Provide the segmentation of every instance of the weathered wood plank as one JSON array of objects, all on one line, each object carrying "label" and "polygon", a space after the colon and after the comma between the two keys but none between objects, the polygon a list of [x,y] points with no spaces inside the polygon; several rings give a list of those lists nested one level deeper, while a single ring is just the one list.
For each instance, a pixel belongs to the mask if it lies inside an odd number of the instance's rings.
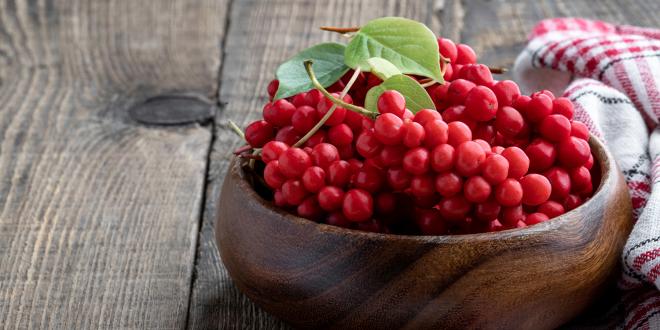
[{"label": "weathered wood plank", "polygon": [[211,139],[210,128],[197,124],[164,128],[144,125],[129,117],[129,110],[151,97],[176,92],[191,92],[214,98],[224,25],[226,1],[74,1],[10,1],[0,2],[0,170],[3,174],[0,184],[0,324],[7,328],[183,328],[186,323],[193,264],[203,196],[206,161]]},{"label": "weathered wood plank", "polygon": [[[228,103],[216,119],[217,135],[211,156],[205,207],[190,311],[189,328],[238,328],[271,329],[286,328],[286,325],[263,312],[238,292],[229,279],[217,252],[213,230],[214,218],[219,190],[233,149],[240,145],[239,141],[226,127],[226,120],[231,119],[243,126],[260,115],[262,106],[266,101],[265,89],[277,65],[300,49],[321,41],[339,40],[338,36],[318,31],[317,27],[321,25],[355,26],[377,16],[392,15],[404,16],[424,21],[435,31],[458,41],[469,43],[478,53],[482,62],[492,65],[510,67],[526,42],[526,35],[535,23],[542,18],[560,16],[580,16],[603,19],[614,22],[658,27],[659,19],[653,14],[658,12],[658,2],[651,0],[622,3],[612,0],[603,1],[596,5],[591,0],[537,1],[526,0],[508,1],[469,1],[447,0],[393,1],[334,1],[319,3],[308,1],[281,0],[277,1],[241,1],[233,4],[226,50],[227,56],[221,76],[220,101]],[[499,79],[511,77],[507,73]]]}]

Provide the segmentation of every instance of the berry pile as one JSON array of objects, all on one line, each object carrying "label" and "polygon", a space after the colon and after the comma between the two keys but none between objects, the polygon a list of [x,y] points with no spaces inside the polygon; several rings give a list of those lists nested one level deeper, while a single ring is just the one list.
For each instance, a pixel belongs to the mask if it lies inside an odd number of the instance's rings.
[{"label": "berry pile", "polygon": [[[432,235],[486,232],[523,227],[546,221],[578,206],[591,196],[594,185],[592,179],[593,157],[588,143],[589,135],[586,125],[573,119],[573,105],[568,99],[556,96],[546,90],[523,96],[516,83],[509,80],[495,81],[487,65],[477,64],[476,54],[468,45],[455,43],[448,39],[438,38],[438,45],[446,82],[425,87],[437,109],[425,109],[414,113],[406,107],[406,98],[396,90],[385,91],[378,99],[378,114],[371,117],[338,106],[327,121],[300,146],[295,146],[301,138],[309,133],[334,104],[316,89],[267,103],[263,110],[263,120],[254,121],[246,128],[245,137],[251,148],[261,148],[260,157],[264,164],[263,179],[273,192],[274,204],[308,219],[337,226],[375,232]],[[382,82],[375,74],[361,71],[343,101],[361,106],[368,90]],[[337,98],[354,72],[352,70],[327,89]],[[278,80],[272,80],[267,89],[272,101],[278,87]]]}]

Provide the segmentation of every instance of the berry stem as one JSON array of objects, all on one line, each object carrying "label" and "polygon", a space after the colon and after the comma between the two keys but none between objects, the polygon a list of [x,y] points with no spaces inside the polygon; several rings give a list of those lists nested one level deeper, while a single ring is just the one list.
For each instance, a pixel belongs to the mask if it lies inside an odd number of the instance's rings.
[{"label": "berry stem", "polygon": [[[337,103],[333,103],[332,107],[328,111],[312,129],[308,132],[298,141],[292,147],[298,147],[305,143],[308,139],[312,137],[322,126],[332,115],[337,107]],[[348,92],[357,79],[361,71],[360,68],[356,68],[353,74],[348,82],[340,94],[340,98],[344,99],[343,98]]]},{"label": "berry stem", "polygon": [[360,27],[347,27],[347,28],[328,26],[321,26],[320,29],[326,31],[334,32],[344,34],[351,32],[355,32],[359,31]]},{"label": "berry stem", "polygon": [[323,95],[339,106],[358,113],[369,117],[374,118],[377,113],[373,113],[362,107],[357,106],[353,105],[335,97],[323,87],[317,79],[313,71],[312,66],[313,61],[307,59],[304,63],[307,72],[315,88],[320,91]]},{"label": "berry stem", "polygon": [[241,139],[245,140],[245,135],[243,131],[231,120],[228,120],[228,125]]},{"label": "berry stem", "polygon": [[490,69],[491,73],[496,74],[502,74],[508,71],[508,69],[503,67],[489,67],[491,66],[487,67]]}]

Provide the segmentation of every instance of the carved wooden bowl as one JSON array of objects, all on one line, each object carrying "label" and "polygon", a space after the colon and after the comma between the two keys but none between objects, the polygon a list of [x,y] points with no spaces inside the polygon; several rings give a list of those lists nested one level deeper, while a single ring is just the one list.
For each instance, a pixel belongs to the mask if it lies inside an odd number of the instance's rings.
[{"label": "carved wooden bowl", "polygon": [[624,242],[631,228],[631,205],[626,185],[611,155],[597,139],[592,137],[590,143],[602,175],[600,185],[591,200],[576,209],[550,221],[524,228],[492,233],[446,236],[410,236],[368,233],[319,224],[287,213],[275,207],[255,193],[237,162],[232,164],[223,184],[216,226],[216,237],[223,262],[238,288],[260,307],[296,327],[307,328],[367,329],[402,328],[414,329],[431,328],[554,328],[572,319],[587,307],[612,281]]}]

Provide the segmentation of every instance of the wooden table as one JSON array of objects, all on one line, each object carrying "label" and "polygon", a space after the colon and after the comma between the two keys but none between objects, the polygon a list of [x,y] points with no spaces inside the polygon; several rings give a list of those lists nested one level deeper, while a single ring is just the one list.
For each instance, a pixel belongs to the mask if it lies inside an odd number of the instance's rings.
[{"label": "wooden table", "polygon": [[67,0],[9,0],[0,2],[0,168],[4,174],[0,182],[0,324],[7,328],[287,328],[284,324],[258,309],[236,290],[223,267],[214,242],[213,225],[219,189],[232,152],[241,143],[226,127],[229,118],[243,126],[259,116],[266,99],[266,87],[279,63],[306,46],[340,37],[317,29],[320,25],[355,26],[379,16],[398,15],[423,21],[440,34],[472,45],[486,64],[509,67],[524,44],[526,34],[540,18],[556,16],[583,16],[645,26],[658,26],[660,3],[656,0],[630,2],[578,0],[554,1],[380,1],[376,0],[348,1],[139,0],[95,1]]}]

